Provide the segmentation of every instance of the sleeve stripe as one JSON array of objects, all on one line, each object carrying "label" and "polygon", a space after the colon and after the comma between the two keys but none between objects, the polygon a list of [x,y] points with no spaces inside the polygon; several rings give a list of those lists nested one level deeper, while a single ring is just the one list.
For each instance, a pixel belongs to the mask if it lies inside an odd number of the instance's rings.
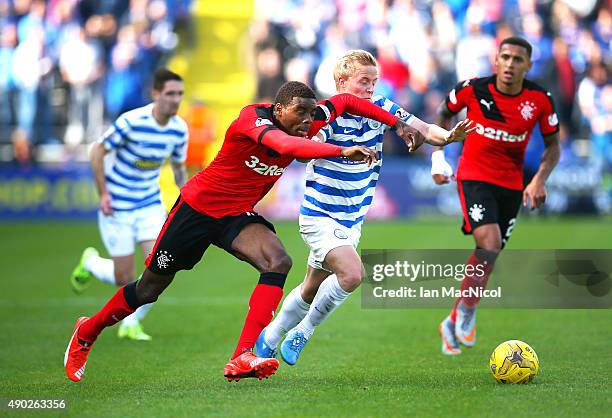
[{"label": "sleeve stripe", "polygon": [[330,120],[331,114],[327,106],[323,105],[318,105],[318,108],[323,112],[324,116],[324,121],[327,122]]},{"label": "sleeve stripe", "polygon": [[278,128],[270,126],[268,126],[262,130],[258,136],[257,141],[259,145],[262,145],[262,141],[264,134],[271,130],[278,129]]},{"label": "sleeve stripe", "polygon": [[332,117],[333,115],[334,120],[337,116],[337,111],[335,107],[331,101],[330,100],[326,100],[325,105],[330,113],[329,117]]}]

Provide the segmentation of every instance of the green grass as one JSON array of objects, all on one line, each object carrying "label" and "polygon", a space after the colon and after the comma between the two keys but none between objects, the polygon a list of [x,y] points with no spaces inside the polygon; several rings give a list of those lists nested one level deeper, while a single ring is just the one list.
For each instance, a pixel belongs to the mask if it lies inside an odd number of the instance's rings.
[{"label": "green grass", "polygon": [[[65,378],[62,359],[76,316],[95,313],[115,290],[96,281],[82,297],[71,294],[67,277],[86,245],[102,246],[94,223],[27,223],[11,225],[0,224],[2,271],[0,298],[1,331],[0,336],[0,398],[66,399],[69,406],[62,416],[266,416],[378,417],[409,416],[611,416],[612,310],[482,310],[479,316],[479,343],[454,359],[441,356],[437,326],[446,310],[363,310],[356,294],[320,327],[295,367],[283,366],[269,381],[245,380],[231,384],[222,378],[222,368],[234,347],[246,310],[248,297],[258,277],[252,268],[213,247],[193,271],[181,272],[145,320],[146,330],[155,337],[151,343],[136,343],[117,340],[115,327],[102,334],[92,352],[84,380],[77,384]],[[508,248],[611,248],[612,222],[608,219],[522,219]],[[363,248],[471,248],[471,238],[461,236],[456,221],[444,219],[418,222],[366,223],[362,243]],[[500,341],[520,337],[535,348],[541,360],[541,374],[532,385],[511,386],[497,385],[488,373],[488,355]],[[276,225],[295,264],[285,289],[292,289],[303,277],[306,251],[293,222]],[[17,416],[37,415],[32,411],[13,414]],[[43,415],[61,415],[47,410]],[[0,409],[0,417],[11,413]]]}]

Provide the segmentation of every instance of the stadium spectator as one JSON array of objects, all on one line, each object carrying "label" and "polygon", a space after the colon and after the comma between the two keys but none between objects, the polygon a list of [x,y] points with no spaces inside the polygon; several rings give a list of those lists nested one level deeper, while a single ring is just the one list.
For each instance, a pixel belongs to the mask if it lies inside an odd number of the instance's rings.
[{"label": "stadium spectator", "polygon": [[482,77],[490,73],[491,69],[491,53],[494,49],[495,43],[495,39],[482,31],[482,26],[484,19],[484,11],[479,8],[471,7],[467,12],[466,20],[467,22],[467,35],[461,39],[458,43],[455,63],[457,80],[464,80],[476,77]]},{"label": "stadium spectator", "polygon": [[577,94],[579,106],[586,123],[591,133],[591,137],[594,159],[599,162],[606,162],[612,167],[612,85],[610,82],[610,71],[602,61],[595,61],[590,66],[588,70],[587,75],[580,83]]},{"label": "stadium spectator", "polygon": [[85,29],[79,26],[73,26],[71,31],[66,34],[67,40],[63,42],[59,54],[59,68],[64,81],[68,83],[70,92],[68,124],[64,141],[69,145],[75,145],[79,143],[86,137],[91,137],[95,132],[95,127],[102,127],[103,117],[102,94],[99,82],[103,69],[102,52],[99,46],[87,36]]},{"label": "stadium spectator", "polygon": [[[265,28],[258,44],[274,48],[280,53],[282,69],[295,57],[305,58],[309,64],[309,77],[321,95],[333,94],[333,81],[329,77],[332,62],[345,51],[355,47],[371,50],[382,64],[393,47],[400,62],[409,72],[408,89],[400,88],[401,82],[390,88],[384,66],[377,92],[395,98],[399,104],[413,110],[417,114],[426,114],[431,100],[424,96],[448,91],[458,80],[488,74],[491,69],[495,38],[499,41],[515,34],[524,34],[535,42],[534,68],[527,76],[539,80],[545,88],[552,91],[559,104],[559,117],[570,141],[578,135],[574,105],[572,86],[577,86],[585,76],[588,64],[598,53],[606,64],[610,65],[611,14],[605,2],[573,2],[562,0],[539,2],[533,0],[509,1],[458,0],[446,1],[400,0],[361,2],[306,0],[275,2],[272,8],[268,0],[260,0],[256,2],[257,18],[256,27]],[[314,31],[318,48],[304,47],[302,42],[290,42],[297,32],[303,33],[303,25],[297,30],[291,16],[304,16],[306,6],[322,24],[308,22],[309,34],[306,38],[311,39]]]},{"label": "stadium spectator", "polygon": [[257,72],[258,76],[257,95],[262,102],[271,102],[276,92],[284,82],[283,76],[281,71],[282,67],[281,58],[279,52],[273,48],[265,48],[257,55]]},{"label": "stadium spectator", "polygon": [[0,30],[0,103],[3,103],[0,107],[0,135],[5,135],[10,134],[6,128],[12,123],[14,116],[13,103],[14,89],[14,85],[12,69],[12,63],[15,46],[17,45],[17,32],[14,24],[5,24]]},{"label": "stadium spectator", "polygon": [[[0,135],[5,139],[11,136],[17,141],[29,141],[28,147],[20,147],[19,156],[25,156],[23,149],[31,149],[31,144],[43,143],[64,137],[67,143],[74,144],[97,137],[103,127],[103,116],[114,118],[121,112],[142,105],[146,100],[153,70],[165,62],[178,44],[175,32],[176,18],[186,23],[185,13],[189,13],[192,0],[183,0],[173,8],[169,7],[169,0],[105,1],[57,0],[47,2],[41,0],[0,0],[0,29],[2,42],[0,46],[0,93],[4,105],[0,114]],[[67,122],[63,111],[58,109],[63,106],[70,108]],[[63,97],[68,97],[69,105],[60,103]],[[67,127],[51,126],[66,123]],[[54,133],[58,128],[67,132]],[[80,111],[86,117],[77,117]]]},{"label": "stadium spectator", "polygon": [[[547,56],[541,82],[559,100],[559,115],[564,127],[569,125],[570,139],[578,135],[575,121],[580,120],[580,108],[572,109],[571,90],[572,71],[576,86],[585,77],[589,63],[599,56],[608,67],[611,59],[612,18],[606,2],[553,0],[546,2],[531,0],[454,0],[450,1],[394,0],[359,1],[287,0],[281,1],[257,0],[254,8],[256,16],[250,33],[256,54],[267,48],[274,48],[280,56],[280,80],[286,80],[285,72],[291,60],[298,59],[307,63],[308,74],[300,73],[300,79],[307,79],[325,96],[333,93],[333,82],[329,78],[330,62],[350,48],[368,49],[384,62],[383,52],[395,50],[399,62],[409,70],[408,88],[396,87],[390,90],[385,82],[379,84],[380,91],[422,115],[431,99],[424,96],[447,91],[459,79],[465,78],[464,71],[474,72],[487,64],[485,56],[480,56],[478,64],[454,65],[463,60],[464,48],[458,49],[470,36],[467,30],[471,22],[479,21],[480,30],[484,37],[496,35],[498,41],[515,33],[534,34],[546,43],[553,39],[552,56]],[[30,28],[42,27],[44,34],[43,56],[47,70],[29,90],[14,83],[14,100],[0,116],[0,135],[6,140],[19,114],[29,142],[45,142],[51,137],[64,138],[64,133],[53,134],[46,125],[54,121],[58,130],[64,121],[63,105],[57,99],[70,96],[69,85],[61,83],[58,66],[66,26],[76,24],[84,28],[88,38],[100,43],[103,68],[97,86],[104,84],[105,120],[113,119],[120,111],[144,104],[152,70],[164,62],[176,46],[176,30],[189,33],[187,44],[194,45],[193,27],[187,23],[193,0],[84,1],[0,0],[0,31],[15,24],[20,34],[14,49],[24,51],[19,45]],[[137,25],[132,47],[119,40],[123,27]],[[35,111],[19,111],[19,96],[30,105],[37,103]],[[6,121],[7,109],[12,111],[11,126]],[[540,66],[537,62],[530,77],[536,77]],[[36,49],[28,48],[27,54],[37,54]],[[557,37],[565,42],[568,51],[558,42]],[[117,66],[123,59],[125,68],[118,70]],[[12,71],[2,67],[3,76]],[[118,41],[122,46],[115,52]],[[25,60],[33,63],[36,57]]]}]

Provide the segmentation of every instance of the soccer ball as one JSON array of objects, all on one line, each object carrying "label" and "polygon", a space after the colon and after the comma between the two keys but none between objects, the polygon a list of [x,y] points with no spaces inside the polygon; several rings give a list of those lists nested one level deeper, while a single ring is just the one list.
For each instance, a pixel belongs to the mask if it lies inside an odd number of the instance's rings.
[{"label": "soccer ball", "polygon": [[539,371],[539,362],[538,357],[534,350],[526,343],[518,340],[509,340],[498,345],[491,355],[489,365],[493,376],[498,383],[511,384],[527,383],[532,381],[537,375]]}]

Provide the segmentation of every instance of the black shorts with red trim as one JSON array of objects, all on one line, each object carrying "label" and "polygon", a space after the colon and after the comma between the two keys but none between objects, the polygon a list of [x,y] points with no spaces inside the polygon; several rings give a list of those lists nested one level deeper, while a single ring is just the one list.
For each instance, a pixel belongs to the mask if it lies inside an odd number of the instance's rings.
[{"label": "black shorts with red trim", "polygon": [[504,246],[511,236],[522,201],[522,191],[505,188],[488,182],[471,180],[462,180],[457,182],[463,215],[463,220],[462,231],[466,234],[472,234],[473,229],[486,224],[492,224],[497,223],[500,228],[502,239],[502,246]]},{"label": "black shorts with red trim", "polygon": [[180,196],[170,212],[157,239],[151,254],[147,257],[145,264],[150,271],[162,275],[172,275],[181,270],[190,270],[199,262],[207,248],[212,244],[234,255],[232,248],[232,243],[246,225],[254,223],[263,224],[273,232],[275,232],[274,226],[263,217],[254,212],[246,212],[236,216],[228,216],[220,218],[214,218],[201,213],[193,209]]}]

